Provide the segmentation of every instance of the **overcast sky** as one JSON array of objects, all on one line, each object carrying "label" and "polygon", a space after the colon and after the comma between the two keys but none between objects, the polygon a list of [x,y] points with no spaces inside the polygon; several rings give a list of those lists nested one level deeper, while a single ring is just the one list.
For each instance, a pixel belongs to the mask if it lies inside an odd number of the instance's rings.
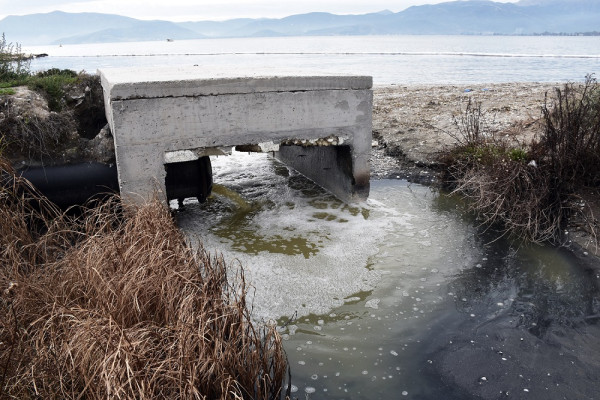
[{"label": "overcast sky", "polygon": [[[176,21],[221,20],[242,17],[256,18],[261,17],[282,17],[290,15],[315,11],[321,11],[339,14],[357,14],[380,11],[386,9],[396,12],[401,11],[413,5],[432,4],[444,2],[448,0],[0,0],[0,20],[8,15],[22,15],[36,13],[42,13],[58,10],[69,12],[97,12],[123,15],[141,19],[158,19]],[[495,0],[502,2],[515,2],[518,0]]]}]

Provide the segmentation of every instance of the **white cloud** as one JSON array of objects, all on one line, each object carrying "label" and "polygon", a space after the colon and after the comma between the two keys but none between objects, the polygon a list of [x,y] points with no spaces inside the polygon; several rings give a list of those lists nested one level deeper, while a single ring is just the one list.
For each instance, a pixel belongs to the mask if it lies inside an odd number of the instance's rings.
[{"label": "white cloud", "polygon": [[4,15],[21,15],[34,13],[47,12],[53,11],[59,9],[68,8],[84,3],[91,3],[95,0],[78,0],[74,1],[62,0],[22,0],[18,1],[12,0],[0,0],[0,12]]}]

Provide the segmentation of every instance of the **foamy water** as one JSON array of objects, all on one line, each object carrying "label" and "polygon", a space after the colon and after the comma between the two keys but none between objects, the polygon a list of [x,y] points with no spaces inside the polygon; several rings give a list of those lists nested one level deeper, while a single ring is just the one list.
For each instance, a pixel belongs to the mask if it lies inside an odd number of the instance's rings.
[{"label": "foamy water", "polygon": [[370,257],[377,253],[380,243],[388,232],[399,224],[410,226],[411,214],[390,212],[390,218],[374,218],[369,215],[381,207],[374,203],[349,207],[294,172],[264,155],[236,153],[235,156],[212,159],[216,184],[226,185],[244,198],[247,203],[240,205],[226,196],[216,195],[206,205],[188,204],[185,211],[178,214],[178,223],[186,233],[199,236],[207,249],[221,252],[229,263],[240,262],[244,267],[248,280],[256,289],[253,296],[254,318],[266,320],[297,315],[322,314],[344,304],[344,299],[356,292],[372,290],[380,279],[381,272],[366,268]]}]

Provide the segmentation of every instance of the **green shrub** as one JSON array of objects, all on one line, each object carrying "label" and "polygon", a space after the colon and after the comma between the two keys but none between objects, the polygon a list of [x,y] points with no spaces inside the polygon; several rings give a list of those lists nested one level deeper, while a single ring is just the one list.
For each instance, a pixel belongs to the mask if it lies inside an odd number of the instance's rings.
[{"label": "green shrub", "polygon": [[68,77],[72,78],[76,78],[78,75],[75,71],[68,69],[50,68],[50,69],[43,71],[37,72],[36,76],[40,78],[55,76],[59,75],[60,76]]},{"label": "green shrub", "polygon": [[33,90],[39,91],[43,93],[47,99],[49,107],[51,111],[60,111],[63,105],[61,101],[64,95],[64,87],[75,82],[77,79],[77,75],[74,71],[68,70],[51,69],[29,77],[26,84]]},{"label": "green shrub", "polygon": [[[77,78],[77,73],[71,70],[54,68],[33,75],[30,70],[30,58],[22,53],[20,45],[7,42],[3,33],[0,39],[0,88],[8,88],[22,85],[26,85],[32,89],[43,93],[47,99],[50,110],[59,112],[62,108],[61,100],[64,95],[64,86],[74,83]],[[9,91],[2,91],[0,94],[14,94]]]},{"label": "green shrub", "polygon": [[513,161],[520,162],[526,162],[528,159],[528,154],[526,150],[520,148],[516,148],[514,149],[510,149],[508,152],[508,158]]},{"label": "green shrub", "polygon": [[451,166],[460,170],[453,170],[452,174],[446,174],[444,179],[452,181],[452,177],[459,179],[467,168],[471,168],[476,165],[483,167],[489,167],[498,164],[510,162],[526,163],[530,161],[529,154],[527,151],[521,148],[513,148],[503,141],[493,140],[488,141],[482,141],[478,143],[460,144],[446,153],[442,155],[441,159],[444,165]]}]

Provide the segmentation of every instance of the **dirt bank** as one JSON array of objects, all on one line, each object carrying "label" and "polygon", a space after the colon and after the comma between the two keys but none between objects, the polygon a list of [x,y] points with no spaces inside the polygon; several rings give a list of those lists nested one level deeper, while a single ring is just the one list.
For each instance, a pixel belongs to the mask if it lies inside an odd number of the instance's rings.
[{"label": "dirt bank", "polygon": [[3,154],[16,169],[42,165],[47,166],[95,161],[109,164],[114,162],[114,154],[113,141],[109,131],[104,111],[104,105],[102,88],[98,76],[81,73],[74,82],[64,87],[62,96],[57,102],[59,110],[55,111],[50,109],[48,96],[39,91],[23,86],[12,88],[12,94],[0,95],[0,143]]}]

